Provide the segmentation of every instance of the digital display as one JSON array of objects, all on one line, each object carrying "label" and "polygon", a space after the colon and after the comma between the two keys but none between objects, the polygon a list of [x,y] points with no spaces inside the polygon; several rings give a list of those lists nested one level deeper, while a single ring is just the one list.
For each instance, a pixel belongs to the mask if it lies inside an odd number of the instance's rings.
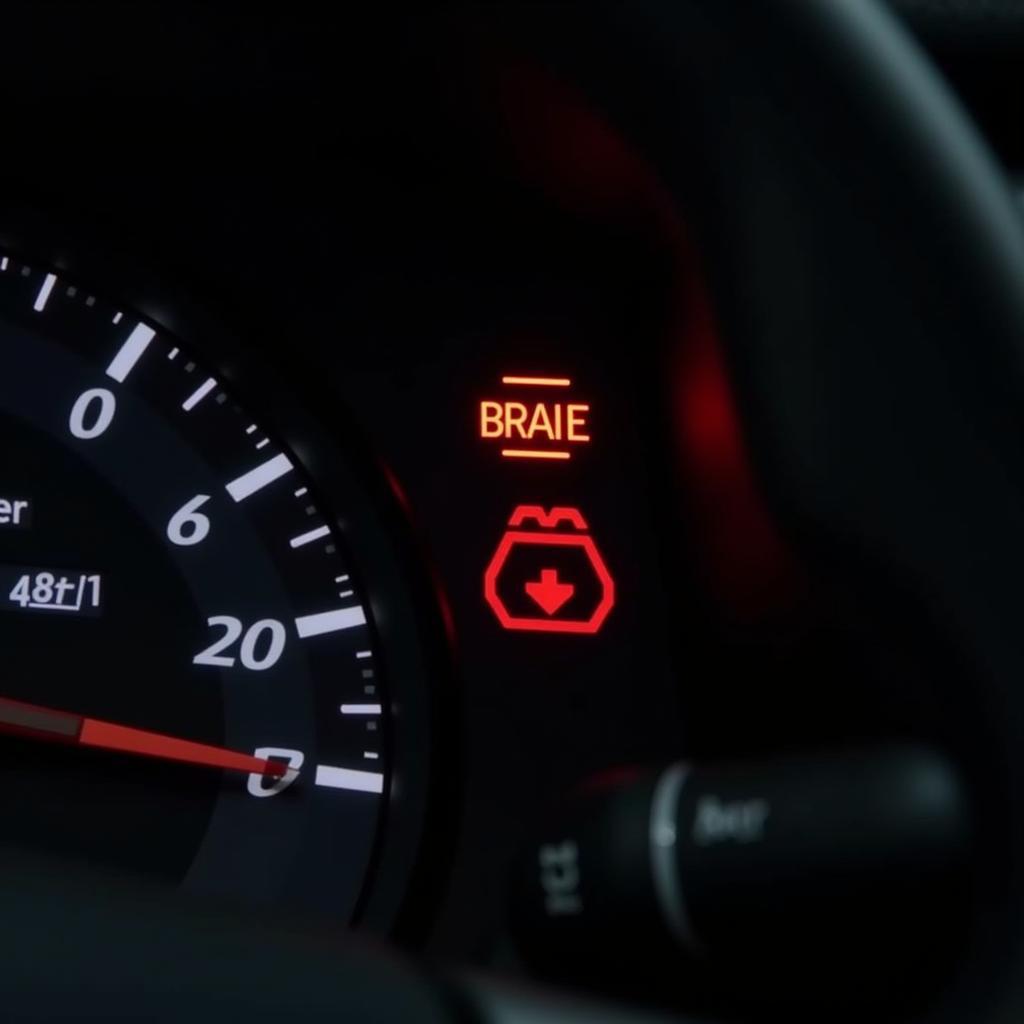
[{"label": "digital display", "polygon": [[18,566],[2,566],[0,570],[0,592],[3,596],[3,606],[6,610],[77,615],[93,617],[100,615],[103,592],[102,578],[100,574]]}]

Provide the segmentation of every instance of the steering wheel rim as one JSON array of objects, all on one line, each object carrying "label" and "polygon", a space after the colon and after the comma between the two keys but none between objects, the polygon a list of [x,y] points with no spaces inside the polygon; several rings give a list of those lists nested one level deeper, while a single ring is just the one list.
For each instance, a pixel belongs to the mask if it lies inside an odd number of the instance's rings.
[{"label": "steering wheel rim", "polygon": [[936,1014],[952,1020],[1018,1019],[1024,1002],[1016,978],[1024,974],[1020,933],[1024,758],[1024,658],[1015,611],[1017,582],[1024,571],[1024,468],[1020,398],[1024,390],[1024,236],[1008,184],[978,133],[927,58],[892,15],[872,0],[802,3],[775,0],[757,5],[706,2],[630,10],[633,46],[656,58],[658,86],[645,94],[656,110],[638,118],[644,143],[681,205],[693,194],[694,135],[677,127],[698,123],[713,215],[695,215],[713,241],[706,246],[728,356],[761,481],[791,542],[809,558],[862,574],[866,563],[900,583],[898,602],[911,593],[960,661],[959,695],[978,717],[972,743],[985,763],[973,780],[979,815],[979,880],[969,965]]}]

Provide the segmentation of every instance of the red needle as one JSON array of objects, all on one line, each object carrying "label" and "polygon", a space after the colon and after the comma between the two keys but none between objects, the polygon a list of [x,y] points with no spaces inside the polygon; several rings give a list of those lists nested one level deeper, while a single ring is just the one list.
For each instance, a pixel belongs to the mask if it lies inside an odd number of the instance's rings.
[{"label": "red needle", "polygon": [[0,697],[0,732],[31,736],[36,738],[116,751],[131,754],[281,778],[294,769],[284,762],[263,759],[224,748],[130,727]]}]

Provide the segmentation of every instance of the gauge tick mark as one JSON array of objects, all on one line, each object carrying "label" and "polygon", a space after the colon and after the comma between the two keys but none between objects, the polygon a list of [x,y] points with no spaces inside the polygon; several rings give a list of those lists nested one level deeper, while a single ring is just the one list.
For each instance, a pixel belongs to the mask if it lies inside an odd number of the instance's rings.
[{"label": "gauge tick mark", "polygon": [[329,535],[330,531],[328,526],[324,525],[290,539],[289,543],[291,548],[298,548]]},{"label": "gauge tick mark", "polygon": [[235,502],[240,502],[286,474],[293,468],[291,461],[282,453],[265,462],[225,485],[228,492]]},{"label": "gauge tick mark", "polygon": [[366,703],[364,704],[342,704],[340,710],[343,715],[363,715],[376,716],[382,714],[382,705],[378,703]]},{"label": "gauge tick mark", "polygon": [[106,369],[106,375],[122,384],[145,352],[155,335],[155,331],[146,325],[139,322],[133,329]]},{"label": "gauge tick mark", "polygon": [[188,412],[195,408],[202,400],[209,393],[218,385],[214,378],[210,377],[199,386],[182,404],[182,409]]},{"label": "gauge tick mark", "polygon": [[36,298],[33,307],[36,312],[42,312],[45,308],[57,280],[56,274],[50,273],[45,276],[44,281]]},{"label": "gauge tick mark", "polygon": [[370,772],[318,764],[316,771],[315,784],[319,786],[380,794],[383,790],[383,773]]},{"label": "gauge tick mark", "polygon": [[367,620],[363,608],[359,606],[340,609],[298,617],[294,620],[299,638],[307,638],[327,633],[344,630],[365,625]]}]

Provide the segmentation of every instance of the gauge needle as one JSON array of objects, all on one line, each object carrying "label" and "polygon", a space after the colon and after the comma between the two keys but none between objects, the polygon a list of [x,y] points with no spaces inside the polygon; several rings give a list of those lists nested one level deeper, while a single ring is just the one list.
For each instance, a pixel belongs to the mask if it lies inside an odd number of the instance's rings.
[{"label": "gauge needle", "polygon": [[263,759],[221,747],[196,742],[0,697],[0,731],[42,739],[180,762],[281,778],[294,771],[287,763]]}]

